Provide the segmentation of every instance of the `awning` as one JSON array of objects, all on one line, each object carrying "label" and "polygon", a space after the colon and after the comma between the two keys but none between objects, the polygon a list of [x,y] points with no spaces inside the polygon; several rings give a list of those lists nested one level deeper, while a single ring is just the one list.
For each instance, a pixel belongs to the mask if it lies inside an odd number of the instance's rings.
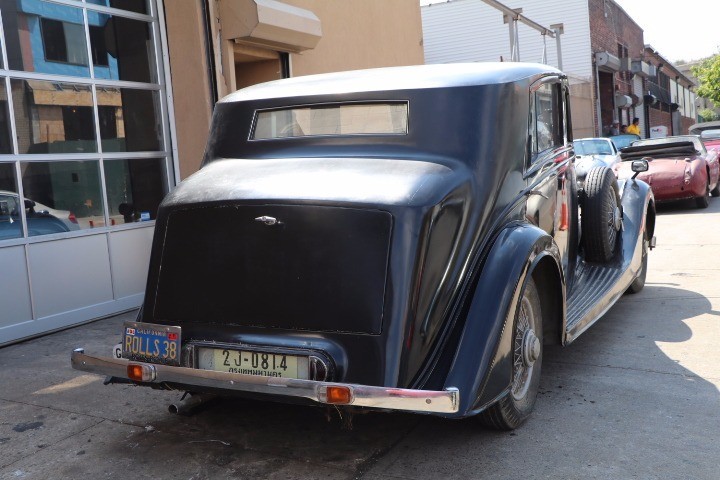
[{"label": "awning", "polygon": [[222,33],[224,40],[234,40],[240,43],[269,48],[279,51],[298,52],[314,48],[322,37],[321,23],[318,17],[311,11],[290,5],[274,0],[236,0],[221,2],[221,11]]}]

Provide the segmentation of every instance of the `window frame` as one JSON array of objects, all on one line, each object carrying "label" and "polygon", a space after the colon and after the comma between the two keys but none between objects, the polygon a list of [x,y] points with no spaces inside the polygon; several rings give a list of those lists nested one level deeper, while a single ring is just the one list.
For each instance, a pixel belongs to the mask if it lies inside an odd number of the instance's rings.
[{"label": "window frame", "polygon": [[[566,78],[556,75],[550,75],[541,78],[531,85],[529,91],[529,98],[527,148],[528,166],[545,157],[548,152],[565,145],[571,140],[570,133],[567,128],[569,124],[568,89]],[[551,91],[551,97],[550,102],[553,109],[551,113],[552,122],[551,137],[551,145],[538,151],[537,121],[538,117],[537,108],[537,98],[538,92],[542,87],[550,85]]]},{"label": "window frame", "polygon": [[[85,46],[84,56],[87,63],[79,63],[69,60],[68,38],[66,29],[66,25],[73,23],[54,19],[41,17],[39,20],[42,45],[43,49],[43,57],[46,62],[56,63],[81,67],[88,68],[90,67],[90,62],[88,61],[87,46],[87,38],[83,35],[83,42]],[[49,58],[47,45],[50,40],[46,38],[48,33],[45,26],[51,22],[59,24],[62,32],[62,42],[49,42],[54,45],[62,45],[65,55],[65,60],[59,59]],[[74,24],[78,26],[84,30],[84,25]]]}]

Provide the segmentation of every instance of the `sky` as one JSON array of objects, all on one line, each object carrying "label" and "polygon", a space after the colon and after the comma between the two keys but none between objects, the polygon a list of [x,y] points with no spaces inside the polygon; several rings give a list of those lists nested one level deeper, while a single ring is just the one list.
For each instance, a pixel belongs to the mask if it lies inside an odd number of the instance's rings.
[{"label": "sky", "polygon": [[671,61],[685,60],[687,61],[700,59],[720,52],[720,0],[615,0],[644,31],[644,42],[654,47],[662,56]]},{"label": "sky", "polygon": [[[644,42],[653,46],[663,57],[673,62],[680,60],[690,61],[707,57],[720,52],[720,0],[615,0],[633,19],[644,31]],[[432,3],[442,3],[443,0],[420,0],[421,5]],[[521,4],[521,0],[503,1],[506,5]]]}]

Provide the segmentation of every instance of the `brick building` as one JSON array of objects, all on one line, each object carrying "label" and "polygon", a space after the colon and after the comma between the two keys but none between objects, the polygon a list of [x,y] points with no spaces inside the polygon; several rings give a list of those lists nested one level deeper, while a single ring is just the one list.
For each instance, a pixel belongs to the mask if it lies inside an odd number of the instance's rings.
[{"label": "brick building", "polygon": [[667,60],[650,45],[645,45],[645,60],[655,66],[656,75],[647,79],[646,84],[646,102],[645,115],[649,122],[651,136],[658,136],[687,134],[689,127],[695,123],[697,118],[696,109],[696,94],[690,89],[696,85],[693,80],[680,69]]},{"label": "brick building", "polygon": [[[639,108],[644,92],[641,67],[636,75],[631,70],[633,60],[637,61],[642,59],[644,52],[643,30],[621,7],[612,1],[598,0],[589,0],[588,5],[589,11],[590,39],[593,55],[593,84],[596,88],[595,103],[597,122],[601,127],[598,133],[607,134],[613,121],[617,121],[622,125],[629,125],[634,117],[641,117]],[[644,131],[644,119],[641,118],[641,131]]]}]

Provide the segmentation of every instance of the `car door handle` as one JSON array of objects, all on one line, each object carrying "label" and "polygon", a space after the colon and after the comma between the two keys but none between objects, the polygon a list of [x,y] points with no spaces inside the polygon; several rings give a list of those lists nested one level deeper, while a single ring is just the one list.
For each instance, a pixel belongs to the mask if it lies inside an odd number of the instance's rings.
[{"label": "car door handle", "polygon": [[545,194],[538,190],[531,190],[526,193],[527,196],[534,195],[538,195],[545,199],[549,199],[549,197],[545,195]]}]

